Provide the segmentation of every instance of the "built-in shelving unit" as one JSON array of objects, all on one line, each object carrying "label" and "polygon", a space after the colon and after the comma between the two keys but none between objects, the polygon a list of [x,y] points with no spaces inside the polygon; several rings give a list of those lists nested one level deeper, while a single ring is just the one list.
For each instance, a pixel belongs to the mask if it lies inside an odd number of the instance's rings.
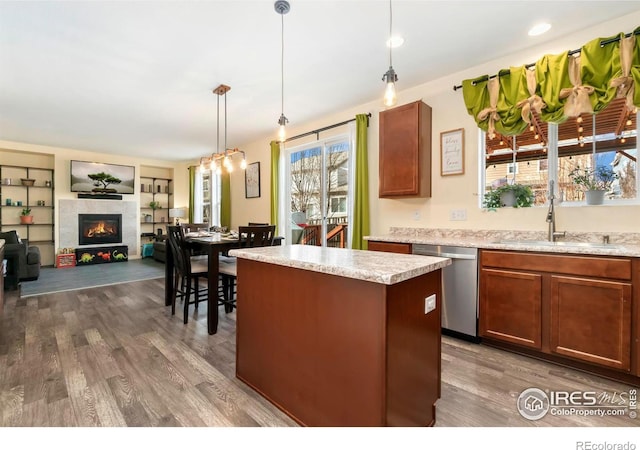
[{"label": "built-in shelving unit", "polygon": [[[147,176],[140,175],[140,214],[141,234],[148,237],[153,234],[156,234],[157,228],[162,228],[164,234],[166,231],[165,226],[170,222],[169,209],[173,207],[173,180],[169,177]],[[158,203],[159,207],[154,209],[150,205],[151,201]],[[142,171],[146,170],[142,167]]]},{"label": "built-in shelving unit", "polygon": [[[40,247],[44,265],[53,265],[52,255],[54,254],[54,226],[55,222],[54,201],[54,170],[50,168],[34,167],[14,165],[0,165],[0,231],[16,230],[21,238],[28,239],[29,245],[34,245]],[[30,208],[33,219],[33,224],[21,224],[20,213],[25,208]],[[23,184],[23,180],[34,180],[32,185]]]}]

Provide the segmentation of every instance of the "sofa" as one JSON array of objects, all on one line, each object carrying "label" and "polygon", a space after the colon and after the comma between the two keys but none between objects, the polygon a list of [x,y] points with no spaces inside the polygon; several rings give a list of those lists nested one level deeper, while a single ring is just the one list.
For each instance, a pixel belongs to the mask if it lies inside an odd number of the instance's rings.
[{"label": "sofa", "polygon": [[20,239],[16,231],[10,231],[8,232],[0,232],[0,238],[5,241],[5,258],[7,262],[5,281],[5,289],[12,290],[17,288],[20,281],[30,281],[38,279],[40,273],[41,257],[39,248],[35,246],[29,246],[27,239]]}]

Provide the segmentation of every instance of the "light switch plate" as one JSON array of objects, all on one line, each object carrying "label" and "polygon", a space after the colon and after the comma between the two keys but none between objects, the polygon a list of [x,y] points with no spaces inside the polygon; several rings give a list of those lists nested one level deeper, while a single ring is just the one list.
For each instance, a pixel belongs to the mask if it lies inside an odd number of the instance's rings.
[{"label": "light switch plate", "polygon": [[463,221],[467,220],[467,213],[466,209],[453,209],[451,210],[450,211],[450,221]]},{"label": "light switch plate", "polygon": [[425,298],[425,314],[427,314],[432,311],[436,309],[436,294],[433,294]]}]

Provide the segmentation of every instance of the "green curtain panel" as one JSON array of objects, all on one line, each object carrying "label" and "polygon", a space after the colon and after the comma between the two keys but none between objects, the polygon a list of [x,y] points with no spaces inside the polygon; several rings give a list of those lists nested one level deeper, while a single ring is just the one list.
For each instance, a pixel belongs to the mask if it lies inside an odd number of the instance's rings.
[{"label": "green curtain panel", "polygon": [[632,96],[634,106],[640,108],[640,26],[634,32],[635,43],[633,51],[632,66],[631,65],[630,75],[633,79],[634,85],[635,90]]},{"label": "green curtain panel", "polygon": [[223,172],[221,176],[221,193],[220,216],[220,226],[231,228],[231,208],[230,177],[230,173]]},{"label": "green curtain panel", "polygon": [[499,79],[500,89],[497,106],[497,110],[501,120],[496,123],[496,130],[503,135],[518,135],[527,128],[528,123],[523,120],[521,101],[526,100],[529,96],[529,92],[527,87],[526,68],[523,66],[519,67],[511,67],[508,73],[500,74]]},{"label": "green curtain panel", "polygon": [[270,141],[271,157],[271,169],[270,192],[270,223],[276,225],[276,233],[279,233],[278,214],[278,203],[279,199],[278,196],[279,170],[280,144],[276,141]]},{"label": "green curtain panel", "polygon": [[497,83],[495,79],[490,80],[481,78],[463,81],[463,96],[467,110],[474,118],[481,129],[485,131],[490,131],[490,123],[493,114],[493,123],[496,132],[505,135],[515,135],[521,133],[528,125],[522,118],[522,107],[518,104],[529,97],[527,89],[525,67],[514,67],[507,71],[501,71],[497,81],[499,88],[494,109],[491,103],[490,84]]},{"label": "green curtain panel", "polygon": [[[603,109],[615,98],[617,89],[610,84],[611,80],[621,75],[620,50],[620,41],[603,46],[599,45],[604,38],[597,38],[585,44],[581,49],[581,73],[582,83],[587,86],[591,86],[595,91],[590,96],[590,102],[595,113]],[[615,37],[619,37],[623,38],[625,34],[621,33]]]},{"label": "green curtain panel", "polygon": [[474,79],[463,80],[462,84],[463,88],[463,98],[468,112],[476,121],[479,128],[486,132],[488,129],[489,119],[480,120],[478,118],[478,114],[490,106],[490,102],[489,93],[487,88],[488,80],[488,76],[487,76]]},{"label": "green curtain panel", "polygon": [[366,250],[369,244],[362,238],[370,233],[369,201],[368,160],[368,118],[367,114],[358,114],[356,117],[356,139],[355,168],[354,203],[352,231],[352,249],[361,249]]},{"label": "green curtain panel", "polygon": [[194,223],[195,203],[195,188],[196,174],[199,166],[190,166],[188,170],[189,170],[189,205],[188,203],[189,212],[188,213],[189,223]]},{"label": "green curtain panel", "polygon": [[522,70],[527,88],[528,97],[520,101],[515,105],[520,109],[522,120],[528,124],[532,124],[534,120],[533,113],[535,112],[539,115],[546,106],[539,94],[537,90],[538,86],[535,70],[530,70],[523,66]]},{"label": "green curtain panel", "polygon": [[541,119],[546,122],[557,123],[563,122],[566,118],[564,115],[564,107],[566,100],[560,99],[560,93],[562,89],[569,88],[573,88],[568,74],[569,60],[568,50],[562,53],[555,55],[546,55],[536,62],[535,68],[539,89],[540,95],[547,106],[541,111]]}]

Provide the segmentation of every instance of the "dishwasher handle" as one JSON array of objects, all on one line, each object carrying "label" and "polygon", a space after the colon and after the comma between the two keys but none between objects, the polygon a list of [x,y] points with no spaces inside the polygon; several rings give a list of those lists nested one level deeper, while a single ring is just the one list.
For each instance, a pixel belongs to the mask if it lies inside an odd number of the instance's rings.
[{"label": "dishwasher handle", "polygon": [[430,256],[448,258],[455,259],[474,260],[476,259],[476,255],[454,253],[440,252],[421,251],[416,255]]}]

